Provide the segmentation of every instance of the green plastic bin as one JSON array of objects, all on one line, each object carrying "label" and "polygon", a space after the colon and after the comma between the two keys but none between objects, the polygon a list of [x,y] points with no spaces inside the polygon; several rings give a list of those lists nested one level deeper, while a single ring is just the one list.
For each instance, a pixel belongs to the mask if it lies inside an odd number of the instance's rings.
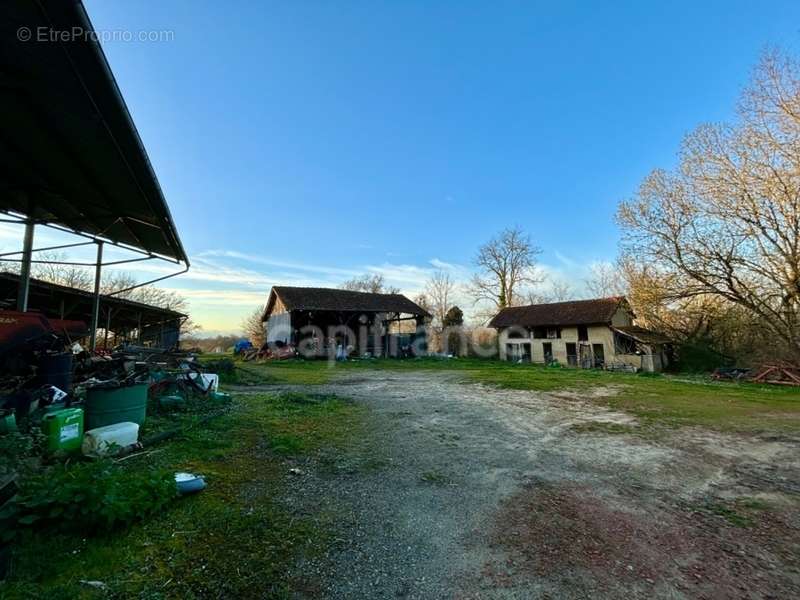
[{"label": "green plastic bin", "polygon": [[86,426],[87,430],[123,422],[133,422],[141,425],[145,422],[148,391],[148,384],[136,384],[131,386],[119,387],[92,387],[88,389],[85,402],[86,418]]},{"label": "green plastic bin", "polygon": [[84,426],[84,411],[79,408],[69,408],[48,413],[43,417],[41,427],[43,433],[47,439],[47,447],[50,452],[55,453],[60,451],[69,453],[80,449],[82,441]]}]

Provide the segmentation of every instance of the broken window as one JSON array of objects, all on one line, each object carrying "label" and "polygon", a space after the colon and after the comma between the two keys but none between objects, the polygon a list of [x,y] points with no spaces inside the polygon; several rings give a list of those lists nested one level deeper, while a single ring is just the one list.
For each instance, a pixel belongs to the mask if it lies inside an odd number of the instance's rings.
[{"label": "broken window", "polygon": [[588,329],[586,325],[579,325],[577,328],[578,337],[578,341],[588,341]]},{"label": "broken window", "polygon": [[547,328],[547,336],[546,334],[547,339],[560,339],[561,337],[561,330],[558,328]]}]

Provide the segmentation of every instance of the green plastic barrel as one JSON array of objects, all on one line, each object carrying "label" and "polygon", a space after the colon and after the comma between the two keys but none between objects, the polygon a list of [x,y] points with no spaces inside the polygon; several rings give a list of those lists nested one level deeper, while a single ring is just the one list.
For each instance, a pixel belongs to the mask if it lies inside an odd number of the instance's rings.
[{"label": "green plastic barrel", "polygon": [[47,447],[49,451],[54,453],[59,451],[72,452],[80,448],[82,441],[84,425],[84,410],[77,408],[69,408],[47,413],[42,420],[41,429],[47,440]]},{"label": "green plastic barrel", "polygon": [[123,422],[133,422],[141,425],[145,422],[148,388],[148,384],[136,384],[131,386],[119,387],[92,387],[88,389],[85,403],[86,415],[86,426],[87,430]]}]

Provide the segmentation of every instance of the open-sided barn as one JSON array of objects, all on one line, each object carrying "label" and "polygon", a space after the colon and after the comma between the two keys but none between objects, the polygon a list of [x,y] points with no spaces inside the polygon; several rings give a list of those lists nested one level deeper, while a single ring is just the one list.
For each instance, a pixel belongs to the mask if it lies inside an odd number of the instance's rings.
[{"label": "open-sided barn", "polygon": [[426,310],[401,294],[382,294],[327,288],[276,286],[271,290],[262,320],[266,325],[266,339],[268,344],[293,345],[305,356],[328,356],[343,349],[347,354],[392,357],[415,355],[427,351],[424,323],[431,316]]}]

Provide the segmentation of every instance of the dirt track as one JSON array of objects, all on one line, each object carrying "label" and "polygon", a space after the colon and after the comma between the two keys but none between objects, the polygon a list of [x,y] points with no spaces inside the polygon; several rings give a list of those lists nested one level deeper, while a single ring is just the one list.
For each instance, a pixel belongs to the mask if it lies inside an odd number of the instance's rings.
[{"label": "dirt track", "polygon": [[370,433],[344,455],[330,452],[299,466],[304,474],[291,478],[291,493],[285,502],[299,513],[323,511],[341,525],[333,550],[311,563],[300,565],[297,574],[308,596],[338,598],[400,598],[663,597],[797,597],[800,592],[800,510],[800,440],[786,438],[766,440],[688,429],[651,435],[608,433],[614,424],[638,425],[632,417],[603,408],[586,397],[615,393],[614,389],[596,389],[589,395],[511,391],[463,382],[456,373],[381,373],[365,378],[363,373],[311,391],[333,392],[371,407]]}]

